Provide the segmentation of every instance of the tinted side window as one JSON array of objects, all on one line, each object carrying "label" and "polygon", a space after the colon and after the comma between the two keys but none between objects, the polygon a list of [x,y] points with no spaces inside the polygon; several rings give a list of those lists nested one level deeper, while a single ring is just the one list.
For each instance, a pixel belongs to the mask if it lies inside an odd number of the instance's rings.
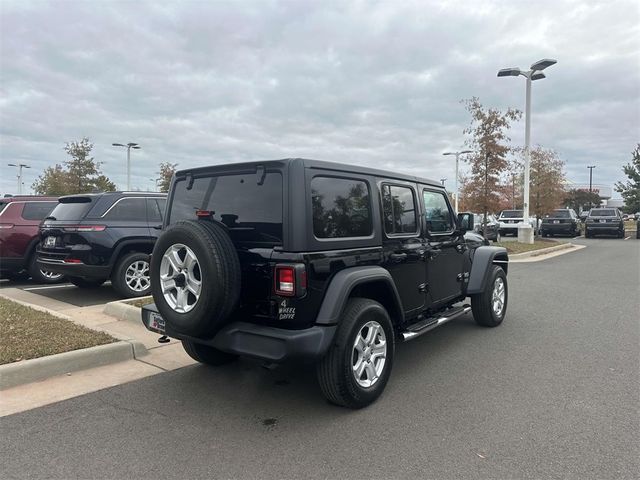
[{"label": "tinted side window", "polygon": [[22,218],[26,220],[42,220],[47,217],[57,204],[57,202],[46,202],[40,201],[38,202],[29,202],[25,204],[22,214]]},{"label": "tinted side window", "polygon": [[156,199],[147,199],[147,218],[150,223],[158,223],[162,222],[162,214],[160,208]]},{"label": "tinted side window", "polygon": [[417,221],[414,193],[412,189],[406,187],[391,185],[384,185],[382,191],[385,230],[387,234],[397,234],[416,233]]},{"label": "tinted side window", "polygon": [[445,198],[442,193],[433,192],[424,190],[423,194],[427,231],[434,233],[451,232],[455,226]]},{"label": "tinted side window", "polygon": [[125,198],[115,203],[104,217],[105,218],[110,220],[131,221],[146,221],[146,203],[144,198]]},{"label": "tinted side window", "polygon": [[314,177],[311,182],[311,187],[314,235],[318,238],[344,238],[369,236],[372,232],[371,210],[370,195],[368,185],[364,181],[353,179],[322,177]]}]

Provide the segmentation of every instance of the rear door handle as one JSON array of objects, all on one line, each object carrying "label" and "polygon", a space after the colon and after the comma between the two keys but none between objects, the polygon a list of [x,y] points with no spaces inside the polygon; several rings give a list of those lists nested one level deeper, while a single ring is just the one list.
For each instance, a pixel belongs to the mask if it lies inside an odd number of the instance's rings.
[{"label": "rear door handle", "polygon": [[162,224],[158,225],[156,225],[152,226],[153,229],[160,230],[162,229]]},{"label": "rear door handle", "polygon": [[405,253],[394,253],[390,255],[390,259],[396,263],[399,263],[403,261],[407,258],[407,254]]}]

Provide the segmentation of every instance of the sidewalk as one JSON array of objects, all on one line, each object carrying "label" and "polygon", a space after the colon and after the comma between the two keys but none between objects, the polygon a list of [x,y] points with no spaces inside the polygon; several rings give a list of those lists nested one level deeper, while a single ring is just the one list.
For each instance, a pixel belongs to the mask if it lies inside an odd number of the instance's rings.
[{"label": "sidewalk", "polygon": [[87,307],[78,307],[43,296],[15,288],[3,288],[0,292],[3,296],[36,309],[65,316],[74,323],[110,334],[118,339],[139,341],[147,348],[148,354],[143,357],[81,371],[7,389],[0,392],[0,417],[34,408],[156,374],[173,370],[196,363],[184,351],[180,343],[174,340],[164,344],[158,343],[159,335],[147,331],[141,323],[119,320],[102,312],[104,304]]}]

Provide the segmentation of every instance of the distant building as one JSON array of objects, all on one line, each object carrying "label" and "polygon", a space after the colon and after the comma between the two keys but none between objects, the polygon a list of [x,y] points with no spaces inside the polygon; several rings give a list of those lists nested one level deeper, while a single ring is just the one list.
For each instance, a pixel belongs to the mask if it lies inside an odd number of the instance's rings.
[{"label": "distant building", "polygon": [[[598,184],[593,184],[591,190],[594,194],[595,193],[599,195],[603,201],[603,205],[608,205],[608,201],[612,198],[612,188],[609,186]],[[569,188],[577,190],[589,192],[589,184],[573,184],[569,186]]]}]

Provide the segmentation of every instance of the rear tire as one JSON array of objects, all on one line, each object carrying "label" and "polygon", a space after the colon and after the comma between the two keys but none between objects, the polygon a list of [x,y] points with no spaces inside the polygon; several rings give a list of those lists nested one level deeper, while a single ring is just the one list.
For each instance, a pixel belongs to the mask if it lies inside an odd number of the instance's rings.
[{"label": "rear tire", "polygon": [[74,285],[79,288],[86,289],[93,289],[98,288],[107,280],[105,279],[100,280],[81,278],[83,277],[66,277],[68,281]]},{"label": "rear tire", "polygon": [[50,272],[41,269],[37,264],[37,255],[33,254],[30,259],[28,271],[31,278],[34,282],[44,284],[55,284],[63,282],[65,279],[63,275]]},{"label": "rear tire", "polygon": [[395,347],[393,326],[386,310],[379,302],[365,298],[352,298],[347,303],[331,346],[316,368],[319,385],[325,397],[332,403],[354,409],[365,407],[375,401],[383,392],[391,373]]},{"label": "rear tire", "polygon": [[503,269],[494,265],[490,274],[487,286],[484,292],[477,294],[471,296],[472,310],[474,318],[477,324],[486,327],[495,327],[501,324],[505,316],[507,307],[508,295],[508,288],[506,275]]},{"label": "rear tire", "polygon": [[227,364],[237,360],[238,356],[227,353],[210,346],[186,340],[182,340],[182,345],[186,353],[193,359],[201,363],[213,366],[219,366]]},{"label": "rear tire", "polygon": [[126,298],[134,298],[146,296],[151,294],[149,255],[144,253],[136,252],[123,256],[117,263],[113,271],[111,278],[112,285],[118,294]]}]

